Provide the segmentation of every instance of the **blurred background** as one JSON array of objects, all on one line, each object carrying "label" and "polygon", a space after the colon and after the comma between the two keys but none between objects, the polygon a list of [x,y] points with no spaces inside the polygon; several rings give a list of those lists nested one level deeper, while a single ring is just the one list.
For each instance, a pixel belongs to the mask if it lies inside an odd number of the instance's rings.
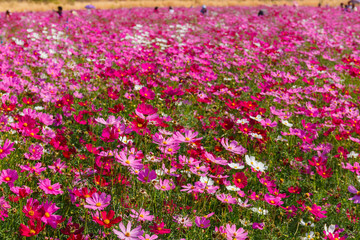
[{"label": "blurred background", "polygon": [[253,6],[266,5],[270,6],[275,5],[293,5],[295,4],[301,6],[318,6],[319,2],[323,6],[329,5],[330,6],[339,6],[341,2],[345,3],[348,1],[334,0],[257,0],[94,0],[90,1],[68,0],[0,0],[0,11],[10,10],[11,12],[22,11],[46,11],[54,9],[61,5],[65,11],[68,10],[85,9],[85,5],[92,5],[98,9],[111,9],[120,8],[143,7],[167,7],[171,6],[176,7],[198,7],[202,5],[211,6],[220,6],[224,7],[239,6]]}]

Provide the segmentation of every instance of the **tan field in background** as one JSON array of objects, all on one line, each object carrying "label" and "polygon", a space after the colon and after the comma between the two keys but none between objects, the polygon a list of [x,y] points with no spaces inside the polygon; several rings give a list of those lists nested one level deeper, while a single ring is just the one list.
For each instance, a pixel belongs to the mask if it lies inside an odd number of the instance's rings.
[{"label": "tan field in background", "polygon": [[[10,10],[11,12],[24,11],[46,11],[54,9],[61,5],[65,11],[67,10],[84,9],[84,6],[89,4],[93,5],[98,9],[113,9],[120,8],[143,7],[167,7],[171,6],[176,7],[197,7],[204,4],[208,6],[230,7],[231,6],[257,6],[264,5],[268,6],[275,5],[293,5],[293,0],[241,0],[111,0],[83,1],[70,2],[68,1],[62,1],[60,0],[55,3],[38,3],[23,1],[10,1],[2,0],[0,3],[0,11],[5,12],[3,11]],[[316,6],[320,3],[324,6],[328,4],[330,6],[338,6],[342,2],[346,3],[348,1],[330,0],[297,0],[298,5],[303,6]]]}]

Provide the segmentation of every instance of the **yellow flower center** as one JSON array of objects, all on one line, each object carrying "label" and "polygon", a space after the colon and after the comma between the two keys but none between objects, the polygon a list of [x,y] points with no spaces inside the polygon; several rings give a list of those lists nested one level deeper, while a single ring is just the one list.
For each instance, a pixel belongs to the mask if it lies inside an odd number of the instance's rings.
[{"label": "yellow flower center", "polygon": [[110,222],[110,220],[109,219],[105,219],[104,222],[105,224],[109,224]]},{"label": "yellow flower center", "polygon": [[6,177],[5,180],[6,181],[10,181],[12,179],[10,177]]},{"label": "yellow flower center", "polygon": [[99,203],[96,203],[96,206],[99,207],[101,206],[101,203],[97,202]]},{"label": "yellow flower center", "polygon": [[50,215],[47,211],[45,214],[45,217],[49,218],[50,216]]}]

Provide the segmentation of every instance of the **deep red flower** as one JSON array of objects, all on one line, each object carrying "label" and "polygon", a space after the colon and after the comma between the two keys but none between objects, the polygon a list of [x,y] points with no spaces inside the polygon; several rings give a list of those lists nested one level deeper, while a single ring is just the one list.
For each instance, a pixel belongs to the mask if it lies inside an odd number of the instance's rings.
[{"label": "deep red flower", "polygon": [[120,216],[116,218],[113,219],[114,215],[115,215],[113,210],[111,210],[107,213],[106,211],[102,211],[101,214],[101,219],[97,217],[93,216],[94,221],[95,221],[102,226],[106,227],[104,228],[109,228],[113,225],[122,221],[122,218]]},{"label": "deep red flower", "polygon": [[30,98],[23,97],[22,101],[23,101],[24,104],[30,105],[34,105],[35,104],[31,98],[29,97]]},{"label": "deep red flower", "polygon": [[247,186],[247,178],[243,172],[237,172],[237,173],[233,175],[233,183],[239,188],[243,188]]},{"label": "deep red flower", "polygon": [[41,226],[41,221],[37,221],[37,225],[35,227],[35,223],[31,220],[29,220],[28,223],[29,226],[23,225],[25,224],[20,224],[19,231],[22,236],[31,237],[36,235],[40,233],[45,227],[45,225]]},{"label": "deep red flower", "polygon": [[124,110],[126,108],[121,104],[117,104],[112,108],[108,108],[110,113],[119,113],[119,112]]},{"label": "deep red flower", "polygon": [[93,194],[97,192],[97,190],[94,186],[90,191],[88,188],[85,187],[78,190],[79,189],[76,189],[72,192],[78,197],[82,199],[86,199],[87,198],[92,197]]},{"label": "deep red flower", "polygon": [[163,221],[162,223],[158,225],[157,223],[153,223],[155,224],[151,226],[149,226],[150,230],[150,232],[157,234],[166,234],[171,232],[171,229],[166,229],[164,228],[165,224]]}]

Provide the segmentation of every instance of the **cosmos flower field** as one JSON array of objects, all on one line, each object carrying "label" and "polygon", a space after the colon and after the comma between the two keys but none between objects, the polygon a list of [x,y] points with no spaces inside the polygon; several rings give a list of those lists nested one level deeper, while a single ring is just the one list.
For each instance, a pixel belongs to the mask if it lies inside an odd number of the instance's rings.
[{"label": "cosmos flower field", "polygon": [[359,162],[360,126],[359,105],[360,81],[360,20],[357,13],[345,13],[336,8],[284,7],[267,8],[267,16],[257,17],[258,8],[229,8],[210,8],[206,16],[200,15],[198,8],[176,8],[172,15],[165,8],[154,14],[153,9],[139,8],[116,10],[79,11],[74,15],[67,11],[61,20],[52,12],[14,13],[10,19],[0,18],[2,41],[0,47],[0,239],[175,239],[226,239],[230,240],[261,239],[360,239],[360,166]]}]

